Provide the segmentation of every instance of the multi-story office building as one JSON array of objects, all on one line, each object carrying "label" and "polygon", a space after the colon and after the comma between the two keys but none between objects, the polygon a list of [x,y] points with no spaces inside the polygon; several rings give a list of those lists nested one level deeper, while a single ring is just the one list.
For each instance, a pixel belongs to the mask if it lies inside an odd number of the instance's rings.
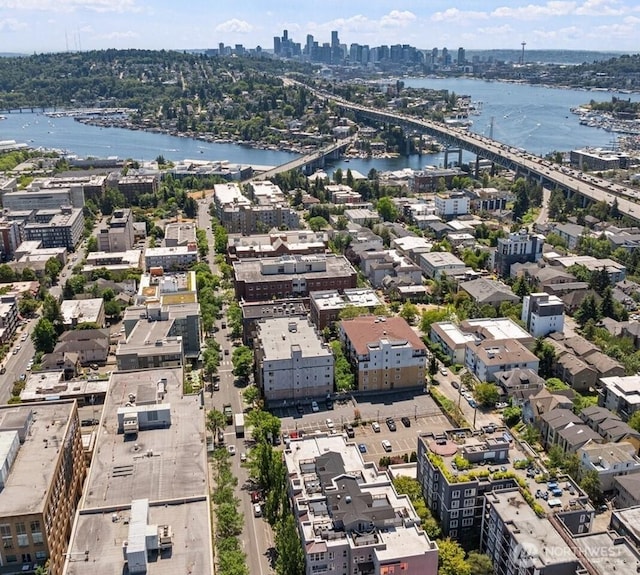
[{"label": "multi-story office building", "polygon": [[[74,526],[64,568],[65,575],[91,575],[113,573],[160,575],[170,573],[210,574],[214,572],[210,518],[210,493],[205,422],[197,402],[183,392],[183,369],[175,368],[111,374],[100,425],[96,427],[95,444],[87,485]],[[41,418],[43,425],[50,421]]]},{"label": "multi-story office building", "polygon": [[56,210],[40,210],[29,216],[24,226],[24,239],[28,241],[41,241],[44,248],[64,247],[71,250],[75,249],[76,245],[81,241],[84,230],[84,216],[81,208],[63,207]]},{"label": "multi-story office building", "polygon": [[[78,196],[78,199],[82,199],[82,204],[79,205],[73,204],[74,207],[82,207],[84,204],[84,199],[100,199],[106,190],[107,179],[106,175],[78,172],[80,175],[68,176],[44,177],[36,177],[27,187],[27,189],[37,189],[46,190],[81,188],[82,192],[82,197]],[[72,164],[76,162],[72,160]]]},{"label": "multi-story office building", "polygon": [[523,298],[523,302],[521,319],[524,323],[526,328],[534,338],[543,337],[553,332],[562,332],[564,328],[564,303],[559,297],[542,292],[543,293],[532,293]]},{"label": "multi-story office building", "polygon": [[48,574],[61,575],[74,518],[82,493],[83,482],[86,474],[77,404],[73,401],[42,403],[35,407],[0,407],[0,440],[2,456],[2,472],[0,476],[0,535],[2,539],[0,561],[7,573],[33,573],[36,566],[48,564]]},{"label": "multi-story office building", "polygon": [[340,313],[346,308],[354,308],[363,309],[373,312],[374,309],[383,304],[374,291],[375,290],[359,288],[345,290],[341,293],[336,290],[332,290],[315,292],[311,292],[310,297],[310,313],[311,321],[321,330],[339,319]]},{"label": "multi-story office building", "polygon": [[292,297],[306,297],[311,292],[332,289],[342,290],[356,287],[357,273],[344,256],[314,254],[306,256],[284,256],[273,258],[263,258],[245,259],[233,263],[236,295],[238,300],[253,301],[262,301]]},{"label": "multi-story office building", "polygon": [[314,575],[318,573],[385,575],[436,575],[438,568],[438,547],[419,527],[420,521],[407,495],[398,495],[388,474],[379,471],[374,464],[364,462],[355,444],[347,444],[343,435],[320,435],[312,438],[294,439],[284,454],[290,494],[306,560],[306,575]]},{"label": "multi-story office building", "polygon": [[508,237],[498,239],[497,247],[493,255],[493,267],[500,277],[509,277],[511,265],[515,263],[537,262],[541,259],[543,250],[544,237],[540,235],[530,233],[524,229],[517,232],[510,233]]},{"label": "multi-story office building", "polygon": [[27,210],[54,210],[59,209],[63,206],[70,206],[81,209],[84,205],[84,192],[82,186],[61,187],[51,188],[41,188],[33,186],[28,188],[6,193],[2,195],[3,208],[14,211]]},{"label": "multi-story office building", "polygon": [[357,387],[359,391],[387,391],[406,388],[423,388],[425,384],[426,346],[405,320],[399,317],[379,318],[372,316],[364,316],[340,322],[340,337],[345,345],[347,358],[356,366],[357,376]]},{"label": "multi-story office building", "polygon": [[106,252],[124,252],[132,249],[134,243],[133,212],[129,209],[116,209],[107,222],[107,226],[99,230],[97,236],[99,250]]},{"label": "multi-story office building", "polygon": [[254,342],[257,383],[262,389],[265,400],[269,403],[288,401],[293,403],[326,396],[333,391],[333,373],[334,359],[331,351],[307,318],[285,318],[265,319],[258,322],[256,338]]}]

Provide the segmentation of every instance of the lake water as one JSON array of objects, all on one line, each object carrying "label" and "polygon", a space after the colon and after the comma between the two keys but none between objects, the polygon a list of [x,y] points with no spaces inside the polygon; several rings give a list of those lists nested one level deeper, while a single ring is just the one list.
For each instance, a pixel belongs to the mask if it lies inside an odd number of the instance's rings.
[{"label": "lake water", "polygon": [[[493,131],[493,139],[538,154],[544,154],[554,150],[564,151],[585,146],[609,147],[613,144],[614,134],[598,129],[580,125],[578,116],[571,114],[570,108],[587,103],[592,99],[599,101],[610,101],[612,93],[560,89],[468,79],[403,78],[407,87],[445,89],[460,95],[469,95],[475,102],[481,102],[481,114],[472,117],[471,131],[489,136]],[[12,113],[0,122],[0,140],[12,139],[37,147],[61,149],[80,156],[133,158],[141,161],[154,159],[159,155],[174,161],[187,158],[209,160],[228,160],[233,163],[273,166],[282,164],[296,157],[293,153],[267,150],[259,150],[233,144],[204,142],[175,136],[114,128],[100,128],[76,122],[71,118],[48,118],[42,114]],[[326,170],[330,173],[337,167],[355,170],[366,175],[372,168],[382,171],[406,168],[418,169],[430,165],[442,165],[443,154],[387,159],[338,161]],[[639,102],[640,94],[619,96]],[[472,159],[470,155],[465,155],[465,162]]]}]

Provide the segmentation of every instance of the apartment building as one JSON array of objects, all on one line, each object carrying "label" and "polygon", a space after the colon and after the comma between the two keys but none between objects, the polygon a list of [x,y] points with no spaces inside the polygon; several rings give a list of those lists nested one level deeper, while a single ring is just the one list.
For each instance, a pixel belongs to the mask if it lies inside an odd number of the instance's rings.
[{"label": "apartment building", "polygon": [[438,570],[438,547],[420,528],[420,521],[408,497],[397,493],[387,472],[380,472],[373,463],[364,462],[355,444],[348,444],[342,435],[321,435],[302,439],[294,439],[283,455],[287,467],[288,487],[305,555],[306,575],[314,575],[318,573],[388,575],[436,575]]},{"label": "apartment building", "polygon": [[536,262],[540,260],[543,252],[544,236],[530,233],[525,229],[523,229],[518,232],[513,232],[504,238],[498,238],[497,248],[493,253],[493,268],[500,277],[509,277],[511,265],[517,263]]},{"label": "apartment building", "polygon": [[165,247],[185,246],[197,242],[196,229],[196,225],[192,222],[174,222],[166,224],[163,242]]},{"label": "apartment building", "polygon": [[9,343],[15,333],[18,326],[18,307],[16,295],[6,294],[1,296],[0,297],[0,343]]},{"label": "apartment building", "polygon": [[86,277],[91,278],[94,271],[102,269],[118,274],[130,270],[141,270],[144,266],[142,250],[128,250],[124,252],[108,252],[100,251],[87,253],[85,260],[86,264],[82,267],[82,272]]},{"label": "apartment building", "polygon": [[578,450],[578,454],[583,472],[595,471],[598,475],[602,492],[612,492],[616,486],[615,478],[640,473],[640,460],[637,455],[637,447],[625,441],[617,443],[601,443],[589,442]]},{"label": "apartment building", "polygon": [[564,328],[564,303],[559,297],[542,292],[543,293],[532,293],[524,297],[523,300],[521,319],[524,323],[526,328],[531,334],[535,338],[546,336],[553,332],[562,332]]},{"label": "apartment building", "polygon": [[389,391],[395,389],[423,388],[425,383],[427,347],[405,320],[400,317],[380,318],[373,316],[363,316],[341,321],[339,331],[341,341],[344,343],[347,357],[356,368],[357,390],[362,391]]},{"label": "apartment building", "polygon": [[159,575],[174,573],[210,574],[214,572],[210,520],[210,487],[208,477],[205,420],[194,397],[183,394],[183,369],[176,368],[118,373],[112,373],[100,423],[96,428],[95,447],[85,490],[74,525],[64,567],[65,575],[90,575],[116,573]]},{"label": "apartment building", "polygon": [[338,320],[341,312],[346,309],[355,308],[372,312],[377,307],[383,305],[381,301],[374,290],[361,288],[345,289],[342,293],[336,290],[319,291],[310,293],[310,313],[311,321],[321,330]]},{"label": "apartment building", "polygon": [[332,289],[342,290],[356,287],[357,273],[344,256],[314,254],[306,256],[284,256],[273,258],[249,258],[233,263],[236,299],[248,301],[262,301],[292,297],[306,297],[310,292]]},{"label": "apartment building", "polygon": [[539,366],[539,358],[534,354],[518,340],[510,340],[498,341],[490,340],[466,342],[464,366],[481,381],[492,382],[496,381],[496,374],[518,368],[526,368],[537,374]]},{"label": "apartment building", "polygon": [[623,421],[627,421],[636,411],[640,410],[640,376],[634,375],[632,376],[620,376],[601,378],[600,381],[601,385],[598,390],[598,405],[604,407],[617,414],[621,417]]},{"label": "apartment building", "polygon": [[158,267],[170,271],[174,271],[185,270],[198,261],[198,251],[196,243],[192,243],[182,246],[168,247],[146,248],[144,256],[146,270]]},{"label": "apartment building", "polygon": [[518,489],[490,492],[486,497],[486,511],[483,515],[481,530],[481,541],[480,550],[492,560],[494,572],[506,575],[550,575],[570,573],[580,573],[582,565],[574,552],[559,535],[549,519],[538,517],[527,503]]},{"label": "apartment building", "polygon": [[98,250],[105,252],[125,252],[132,249],[135,242],[133,223],[133,213],[129,208],[115,210],[107,222],[106,227],[100,229],[97,234]]},{"label": "apartment building", "polygon": [[470,210],[470,198],[462,191],[457,190],[453,191],[440,193],[435,194],[435,204],[436,214],[443,219],[452,219],[462,215],[468,214]]},{"label": "apartment building", "polygon": [[48,572],[52,575],[61,575],[73,522],[81,496],[86,472],[77,407],[75,401],[42,403],[35,407],[0,407],[0,444],[2,448],[2,472],[0,476],[0,535],[2,539],[0,562],[8,572],[32,573],[38,565],[44,566],[48,561]]},{"label": "apartment building", "polygon": [[245,236],[234,235],[228,238],[227,253],[229,261],[234,261],[239,259],[269,257],[276,257],[284,255],[301,255],[324,254],[328,245],[328,236],[326,232],[315,232],[308,230],[288,230],[268,233],[270,234]]},{"label": "apartment building", "polygon": [[55,210],[39,210],[28,217],[24,227],[24,239],[28,241],[42,241],[42,248],[51,248],[62,247],[72,250],[80,243],[84,230],[84,217],[82,209],[65,206]]},{"label": "apartment building", "polygon": [[432,279],[440,279],[443,275],[454,276],[465,271],[466,265],[460,259],[450,252],[430,252],[428,253],[420,253],[418,256],[418,263],[425,277]]},{"label": "apartment building", "polygon": [[307,318],[286,317],[261,320],[256,323],[256,336],[254,342],[256,374],[256,383],[263,391],[263,395],[267,403],[275,404],[281,402],[297,403],[315,398],[322,398],[333,391],[333,376],[334,358],[330,349]]},{"label": "apartment building", "polygon": [[127,175],[119,175],[115,182],[118,191],[122,193],[128,202],[134,202],[137,197],[144,194],[154,194],[158,191],[160,178],[158,174],[134,174],[128,171]]}]

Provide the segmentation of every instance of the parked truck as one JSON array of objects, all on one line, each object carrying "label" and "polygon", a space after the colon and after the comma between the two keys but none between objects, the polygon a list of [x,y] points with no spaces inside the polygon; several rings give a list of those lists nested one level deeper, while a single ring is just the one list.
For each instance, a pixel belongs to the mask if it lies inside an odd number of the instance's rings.
[{"label": "parked truck", "polygon": [[235,416],[235,429],[236,437],[244,437],[244,414],[242,413],[236,413]]},{"label": "parked truck", "polygon": [[225,416],[226,422],[227,425],[231,425],[233,422],[233,412],[231,404],[224,404],[223,407],[223,412]]}]

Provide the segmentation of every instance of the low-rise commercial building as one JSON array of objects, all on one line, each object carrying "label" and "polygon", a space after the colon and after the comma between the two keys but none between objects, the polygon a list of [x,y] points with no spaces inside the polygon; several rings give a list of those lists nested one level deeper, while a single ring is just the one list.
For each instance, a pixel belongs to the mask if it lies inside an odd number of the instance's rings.
[{"label": "low-rise commercial building", "polygon": [[426,366],[426,347],[416,333],[402,317],[379,318],[374,316],[363,316],[341,321],[339,331],[341,340],[344,344],[347,357],[356,368],[357,390],[362,391],[387,391],[411,388],[423,388],[425,384]]},{"label": "low-rise commercial building", "polygon": [[0,407],[0,444],[2,448],[2,466],[0,500],[0,534],[3,543],[0,552],[1,563],[8,572],[33,572],[37,566],[47,564],[50,575],[62,574],[72,525],[81,496],[86,472],[77,407],[75,401],[42,403],[35,408],[28,406]]},{"label": "low-rise commercial building", "polygon": [[419,527],[420,521],[407,495],[398,495],[388,474],[378,471],[374,464],[364,462],[355,444],[348,444],[342,435],[321,436],[294,440],[283,456],[287,469],[289,495],[292,501],[305,555],[306,575],[326,572],[338,575],[351,575],[356,572],[377,575],[388,575],[400,573],[408,575],[436,575],[438,570],[438,547]]},{"label": "low-rise commercial building", "polygon": [[256,382],[262,390],[265,401],[272,403],[288,402],[295,403],[325,396],[333,391],[333,372],[334,360],[332,352],[319,335],[314,326],[305,318],[289,318],[264,319],[257,323],[257,331],[254,343],[256,372]]},{"label": "low-rise commercial building", "polygon": [[443,275],[452,276],[462,273],[466,269],[466,265],[460,259],[450,252],[430,252],[418,254],[418,262],[420,267],[427,278],[432,279],[440,279]]}]

